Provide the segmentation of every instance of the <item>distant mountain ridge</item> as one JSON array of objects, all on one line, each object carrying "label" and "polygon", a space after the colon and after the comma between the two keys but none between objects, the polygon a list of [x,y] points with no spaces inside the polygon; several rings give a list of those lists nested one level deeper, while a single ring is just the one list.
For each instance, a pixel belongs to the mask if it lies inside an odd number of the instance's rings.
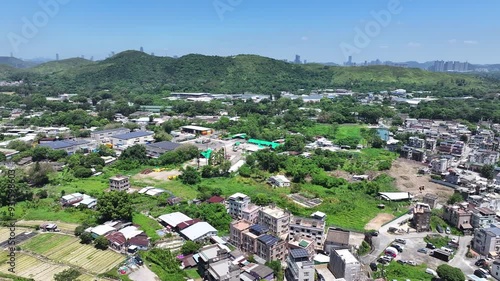
[{"label": "distant mountain ridge", "polygon": [[38,65],[39,63],[34,62],[26,61],[13,57],[0,56],[0,65],[7,65],[16,68],[29,68]]},{"label": "distant mountain ridge", "polygon": [[26,69],[18,69],[0,68],[0,77],[3,73],[12,79],[20,80],[27,77],[30,81],[39,82],[41,92],[69,92],[80,93],[92,91],[107,90],[134,92],[157,93],[173,91],[184,91],[222,93],[231,94],[249,92],[265,94],[290,91],[332,88],[343,88],[358,91],[372,91],[402,88],[417,90],[444,90],[461,94],[471,94],[488,91],[497,85],[493,81],[471,75],[446,73],[434,73],[420,69],[383,66],[350,67],[328,66],[317,63],[295,64],[256,55],[239,55],[227,57],[192,54],[177,58],[152,56],[143,52],[135,51],[124,51],[104,60],[96,62],[78,58],[48,62]]}]

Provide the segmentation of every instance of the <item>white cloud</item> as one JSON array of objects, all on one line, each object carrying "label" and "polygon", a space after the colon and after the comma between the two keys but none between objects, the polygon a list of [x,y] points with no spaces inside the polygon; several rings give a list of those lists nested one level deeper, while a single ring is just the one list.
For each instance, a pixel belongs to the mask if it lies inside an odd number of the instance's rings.
[{"label": "white cloud", "polygon": [[382,45],[378,47],[381,49],[386,49],[390,47],[386,45]]},{"label": "white cloud", "polygon": [[417,42],[410,42],[406,45],[411,48],[416,48],[421,47],[421,44]]},{"label": "white cloud", "polygon": [[302,38],[301,36],[301,40],[306,41],[309,39],[307,36],[303,36]]},{"label": "white cloud", "polygon": [[452,44],[454,44],[458,41],[455,39],[451,39],[447,41],[449,42],[447,43]]},{"label": "white cloud", "polygon": [[479,42],[474,40],[466,40],[462,43],[469,45],[475,45],[479,44]]}]

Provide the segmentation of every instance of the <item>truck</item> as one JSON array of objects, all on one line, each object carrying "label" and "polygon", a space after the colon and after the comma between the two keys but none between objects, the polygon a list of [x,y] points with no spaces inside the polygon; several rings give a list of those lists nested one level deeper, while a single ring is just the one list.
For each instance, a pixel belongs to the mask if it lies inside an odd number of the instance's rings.
[{"label": "truck", "polygon": [[444,261],[447,262],[451,259],[451,253],[448,252],[440,249],[437,249],[433,251],[432,256],[439,259]]}]

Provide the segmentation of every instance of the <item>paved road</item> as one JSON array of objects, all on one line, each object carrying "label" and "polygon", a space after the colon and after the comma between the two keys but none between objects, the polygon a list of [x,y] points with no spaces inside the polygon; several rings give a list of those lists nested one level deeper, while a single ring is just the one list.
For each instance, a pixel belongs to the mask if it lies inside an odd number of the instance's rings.
[{"label": "paved road", "polygon": [[15,242],[15,244],[9,245],[9,240],[6,240],[0,243],[0,248],[5,248],[10,246],[14,246],[14,247],[20,243],[33,237],[37,235],[37,233],[35,232],[25,232],[15,236],[15,238],[13,239]]},{"label": "paved road", "polygon": [[[391,227],[400,228],[400,223],[412,217],[413,216],[407,214],[383,226],[379,230],[379,237],[373,237],[373,243],[374,249],[371,254],[361,257],[361,262],[364,264],[368,264],[375,261],[390,244],[397,238],[407,239],[423,238],[430,233],[426,232],[422,232],[420,233],[414,232],[399,234],[390,234],[386,231]],[[467,251],[467,247],[470,243],[472,239],[472,236],[462,236],[460,239],[460,245],[453,259],[448,264],[452,266],[460,268],[466,275],[472,274],[476,268],[474,265],[475,260],[465,258]]]},{"label": "paved road", "polygon": [[140,266],[139,269],[129,274],[129,278],[132,280],[137,281],[158,281],[160,280],[157,275],[153,272],[146,266]]}]

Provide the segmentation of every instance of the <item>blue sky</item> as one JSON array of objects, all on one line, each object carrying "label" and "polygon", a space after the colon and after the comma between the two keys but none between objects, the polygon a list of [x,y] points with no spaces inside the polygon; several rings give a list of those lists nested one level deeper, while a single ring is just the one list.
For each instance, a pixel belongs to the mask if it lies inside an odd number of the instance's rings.
[{"label": "blue sky", "polygon": [[[129,49],[138,50],[142,45],[145,52],[163,56],[180,56],[191,53],[214,55],[256,54],[281,59],[293,60],[296,53],[310,62],[345,62],[350,53],[356,62],[376,59],[398,61],[458,60],[476,63],[500,63],[500,21],[498,17],[500,1],[446,0],[272,0],[3,0],[0,15],[0,56],[8,56],[12,51],[15,57],[27,58],[42,57],[54,58],[58,52],[61,59],[83,55],[87,58],[103,59],[112,51],[118,52]],[[373,13],[389,15],[386,21],[377,20]],[[50,9],[44,8],[42,3],[49,3]]]}]

